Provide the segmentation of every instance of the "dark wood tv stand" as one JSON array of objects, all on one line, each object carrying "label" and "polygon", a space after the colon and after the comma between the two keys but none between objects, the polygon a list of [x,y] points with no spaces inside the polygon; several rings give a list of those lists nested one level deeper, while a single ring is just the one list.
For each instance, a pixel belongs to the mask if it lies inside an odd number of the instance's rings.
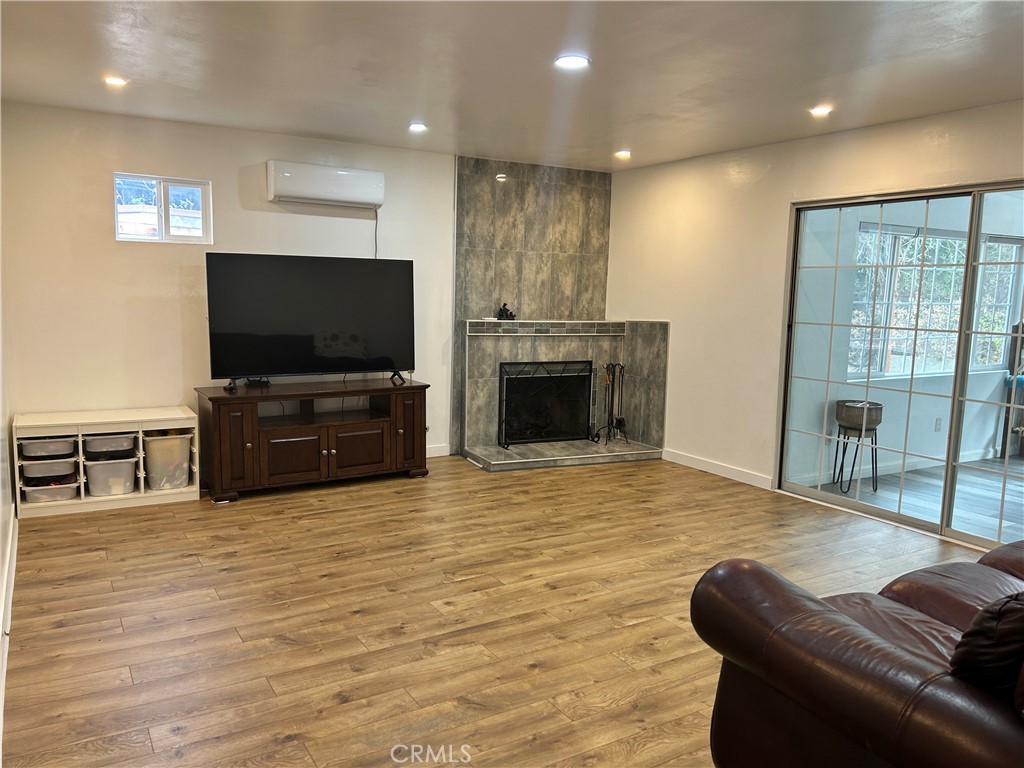
[{"label": "dark wood tv stand", "polygon": [[215,502],[236,500],[241,491],[405,471],[412,477],[427,475],[425,394],[428,384],[410,380],[404,383],[383,379],[369,380],[274,384],[268,387],[240,387],[230,392],[221,387],[198,387],[201,476]]}]

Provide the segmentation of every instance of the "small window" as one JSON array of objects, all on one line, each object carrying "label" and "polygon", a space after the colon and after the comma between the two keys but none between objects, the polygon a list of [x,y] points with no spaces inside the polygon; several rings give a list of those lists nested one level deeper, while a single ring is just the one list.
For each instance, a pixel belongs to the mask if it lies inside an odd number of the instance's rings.
[{"label": "small window", "polygon": [[212,243],[211,182],[205,181],[114,173],[115,208],[115,235],[117,240],[144,242],[163,242]]}]

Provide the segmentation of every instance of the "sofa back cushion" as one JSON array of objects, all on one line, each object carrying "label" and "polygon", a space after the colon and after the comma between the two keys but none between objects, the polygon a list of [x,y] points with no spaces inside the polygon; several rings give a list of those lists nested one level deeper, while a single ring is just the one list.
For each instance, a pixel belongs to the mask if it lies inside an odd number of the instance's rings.
[{"label": "sofa back cushion", "polygon": [[1020,578],[1024,580],[1024,540],[1005,544],[990,551],[980,558],[978,562],[989,567],[995,568]]},{"label": "sofa back cushion", "polygon": [[1024,592],[1018,592],[993,601],[980,610],[958,643],[949,661],[952,674],[973,684],[1008,702],[1013,702],[1019,715],[1024,704]]},{"label": "sofa back cushion", "polygon": [[980,610],[990,603],[1007,595],[1024,591],[1024,580],[1004,571],[980,563],[953,562],[939,564],[914,571],[899,577],[884,587],[879,594],[915,609],[955,628],[965,633]]}]

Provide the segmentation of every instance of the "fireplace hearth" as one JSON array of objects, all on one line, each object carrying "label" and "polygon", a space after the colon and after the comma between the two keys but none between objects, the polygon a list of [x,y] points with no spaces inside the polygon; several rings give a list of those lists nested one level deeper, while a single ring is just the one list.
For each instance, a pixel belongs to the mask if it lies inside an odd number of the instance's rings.
[{"label": "fireplace hearth", "polygon": [[581,440],[591,440],[591,425],[592,379],[593,363],[589,361],[501,362],[499,368],[499,410],[498,443],[506,449],[513,444]]}]

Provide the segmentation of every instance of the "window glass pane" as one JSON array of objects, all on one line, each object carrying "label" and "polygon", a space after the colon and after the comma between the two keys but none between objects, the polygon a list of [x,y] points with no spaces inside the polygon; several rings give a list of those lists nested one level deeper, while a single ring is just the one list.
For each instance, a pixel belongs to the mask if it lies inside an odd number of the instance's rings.
[{"label": "window glass pane", "polygon": [[[979,248],[979,257],[983,260],[1000,261],[1021,261],[1022,254],[1020,247],[1021,240],[1024,236],[1024,189],[1016,189],[984,194],[982,212],[981,238],[983,243],[987,240],[986,247]],[[1006,247],[1001,247],[998,243],[1006,243]]]},{"label": "window glass pane", "polygon": [[1001,369],[1005,358],[1006,342],[1006,337],[988,334],[972,336],[972,368],[996,367]]},{"label": "window glass pane", "polygon": [[857,247],[857,264],[864,265],[887,264],[892,263],[893,242],[891,237],[875,228],[863,229],[859,232]]},{"label": "window glass pane", "polygon": [[796,323],[793,330],[795,339],[791,370],[794,376],[823,380],[827,379],[830,342],[830,328],[827,326]]},{"label": "window glass pane", "polygon": [[115,213],[117,237],[123,239],[160,240],[160,225],[158,203],[158,180],[152,179],[129,177],[115,177]]},{"label": "window glass pane", "polygon": [[921,303],[918,328],[932,330],[956,330],[959,326],[963,284],[964,266],[927,266],[922,270]]},{"label": "window glass pane", "polygon": [[852,297],[847,306],[849,313],[848,317],[844,317],[837,302],[835,322],[848,323],[852,325],[872,325],[876,287],[877,270],[870,267],[863,267],[855,270],[843,270],[838,273],[838,280],[844,284],[853,278]]},{"label": "window glass pane", "polygon": [[826,209],[805,211],[801,218],[799,257],[801,266],[835,266],[839,221],[839,209]]},{"label": "window glass pane", "polygon": [[941,237],[928,237],[925,244],[924,259],[927,264],[964,264],[966,260],[966,233],[963,238]]},{"label": "window glass pane", "polygon": [[168,191],[169,215],[169,231],[172,236],[203,237],[203,208],[202,189],[197,186],[189,186],[170,183],[167,185]]},{"label": "window glass pane", "polygon": [[881,336],[880,351],[884,374],[894,376],[911,374],[914,349],[914,333],[909,330],[892,329]]},{"label": "window glass pane", "polygon": [[831,425],[826,422],[827,416],[827,382],[795,378],[792,381],[789,402],[788,421],[790,428],[810,433],[823,434]]},{"label": "window glass pane", "polygon": [[[875,262],[875,248],[877,244],[878,225],[881,208],[877,205],[866,205],[840,209],[839,234],[837,267],[851,267]],[[861,237],[864,232],[873,233],[874,237]]]},{"label": "window glass pane", "polygon": [[941,231],[966,233],[970,220],[971,197],[968,195],[943,198],[931,198],[928,203],[928,229],[932,232]]},{"label": "window glass pane", "polygon": [[891,308],[890,325],[899,328],[914,328],[917,324],[921,273],[917,267],[906,268],[902,267],[895,270],[894,278],[893,299]]},{"label": "window glass pane", "polygon": [[[907,432],[907,450],[912,454],[939,460],[945,460],[951,408],[951,396],[933,396],[921,393],[914,393],[909,408],[909,422]],[[951,392],[952,386],[951,380],[945,391]]]},{"label": "window glass pane", "polygon": [[915,374],[919,374],[950,372],[954,370],[957,347],[957,333],[949,333],[931,332],[918,332],[915,354]]},{"label": "window glass pane", "polygon": [[799,269],[797,284],[795,317],[798,321],[807,322],[827,323],[831,322],[833,307],[833,287],[836,277],[836,270],[830,269]]},{"label": "window glass pane", "polygon": [[922,257],[922,239],[919,235],[892,234],[892,263],[902,266],[920,264]]},{"label": "window glass pane", "polygon": [[814,487],[823,482],[830,483],[831,455],[829,455],[827,468],[823,467],[823,462],[826,452],[835,444],[835,440],[827,441],[823,437],[809,435],[794,431],[789,431],[786,440],[786,457],[785,480],[804,486]]}]

